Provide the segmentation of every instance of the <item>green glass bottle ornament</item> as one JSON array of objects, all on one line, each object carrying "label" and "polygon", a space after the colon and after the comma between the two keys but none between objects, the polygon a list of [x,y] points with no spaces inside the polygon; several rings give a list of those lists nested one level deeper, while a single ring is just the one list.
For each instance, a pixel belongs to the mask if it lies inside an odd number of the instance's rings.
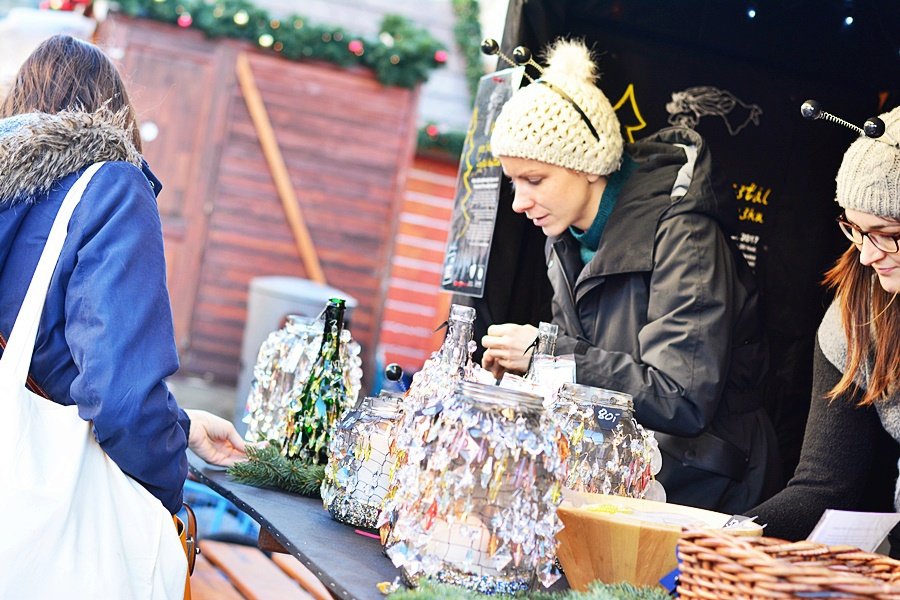
[{"label": "green glass bottle ornament", "polygon": [[341,362],[340,343],[346,302],[339,298],[331,298],[326,306],[324,330],[319,353],[310,371],[309,377],[303,384],[290,409],[286,425],[286,433],[283,453],[289,458],[320,464],[328,462],[326,452],[329,434],[340,415],[347,393],[345,378]]}]

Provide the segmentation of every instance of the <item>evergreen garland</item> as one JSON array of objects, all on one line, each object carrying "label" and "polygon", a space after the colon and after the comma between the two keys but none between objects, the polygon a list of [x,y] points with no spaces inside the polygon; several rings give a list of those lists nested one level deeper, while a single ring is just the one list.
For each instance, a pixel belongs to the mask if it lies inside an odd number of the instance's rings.
[{"label": "evergreen garland", "polygon": [[293,60],[318,59],[345,67],[360,66],[372,69],[382,84],[410,88],[426,80],[432,70],[446,64],[447,52],[427,30],[417,27],[406,18],[396,15],[384,16],[377,38],[368,40],[335,27],[311,24],[298,14],[277,19],[248,0],[119,0],[119,9],[130,16],[146,18],[201,30],[208,36],[243,39]]},{"label": "evergreen garland", "polygon": [[[500,600],[671,600],[669,593],[661,587],[636,587],[628,583],[606,584],[594,581],[584,593],[572,590],[562,593],[542,591],[530,592],[514,596],[502,594],[490,597]],[[387,600],[483,600],[484,596],[476,592],[469,591],[462,588],[424,581],[417,589],[403,590],[390,594]]]},{"label": "evergreen garland", "polygon": [[232,476],[237,482],[257,487],[272,487],[309,497],[319,498],[321,485],[324,478],[324,465],[316,465],[286,458],[281,453],[281,444],[271,440],[265,447],[247,446],[248,460],[237,463],[228,469],[228,474]]},{"label": "evergreen garland", "polygon": [[[473,104],[476,95],[479,82],[484,73],[480,47],[482,38],[479,17],[480,10],[478,0],[452,0],[452,6],[456,21],[453,29],[456,45],[465,62],[465,74],[470,97]],[[462,152],[466,133],[465,130],[441,131],[438,125],[430,123],[418,130],[417,152],[437,155],[444,158],[458,159]]]},{"label": "evergreen garland", "polygon": [[450,157],[457,160],[463,151],[466,131],[453,131],[441,132],[437,125],[430,123],[418,131],[417,148],[417,152],[427,155],[431,153],[439,154],[443,157]]},{"label": "evergreen garland", "polygon": [[453,11],[456,17],[456,22],[454,26],[454,36],[458,48],[465,60],[465,73],[470,94],[473,103],[480,78],[485,74],[482,59],[481,49],[482,33],[479,17],[480,10],[478,0],[452,0]]}]

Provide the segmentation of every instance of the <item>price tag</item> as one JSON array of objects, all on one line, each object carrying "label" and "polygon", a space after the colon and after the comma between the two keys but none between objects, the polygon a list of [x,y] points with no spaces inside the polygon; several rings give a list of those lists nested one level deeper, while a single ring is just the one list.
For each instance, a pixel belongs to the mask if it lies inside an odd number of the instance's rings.
[{"label": "price tag", "polygon": [[540,393],[545,399],[545,406],[549,407],[553,402],[555,394],[564,383],[575,383],[576,366],[573,355],[561,357],[551,357],[538,355],[533,362],[534,378],[540,389]]},{"label": "price tag", "polygon": [[736,514],[731,516],[727,522],[723,526],[724,529],[733,528],[740,528],[744,523],[748,521],[752,522],[756,520],[756,516],[750,517]]},{"label": "price tag", "polygon": [[900,513],[885,513],[846,511],[831,509],[827,509],[807,539],[812,541],[830,545],[850,545],[867,552],[875,552],[889,533],[900,521]]},{"label": "price tag", "polygon": [[594,406],[594,412],[595,420],[599,429],[608,430],[614,429],[618,424],[622,414],[622,410],[610,407],[598,406]]}]

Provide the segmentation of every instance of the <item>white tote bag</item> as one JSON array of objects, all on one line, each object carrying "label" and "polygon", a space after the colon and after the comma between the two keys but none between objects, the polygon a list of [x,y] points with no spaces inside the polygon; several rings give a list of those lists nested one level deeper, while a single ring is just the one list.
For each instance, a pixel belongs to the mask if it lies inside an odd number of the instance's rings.
[{"label": "white tote bag", "polygon": [[156,498],[118,468],[96,442],[90,424],[79,417],[76,406],[63,406],[27,391],[25,384],[48,287],[66,236],[69,220],[88,183],[102,163],[91,165],[69,192],[60,208],[0,362],[0,393],[4,409],[5,430],[0,440],[0,599],[181,599],[184,593],[187,561],[170,514]]}]

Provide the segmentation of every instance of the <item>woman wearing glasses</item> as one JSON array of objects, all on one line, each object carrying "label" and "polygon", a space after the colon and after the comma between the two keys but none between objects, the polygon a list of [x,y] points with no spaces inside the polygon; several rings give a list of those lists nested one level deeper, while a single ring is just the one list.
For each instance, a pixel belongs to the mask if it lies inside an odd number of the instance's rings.
[{"label": "woman wearing glasses", "polygon": [[747,514],[756,514],[770,536],[797,539],[806,538],[826,509],[891,512],[900,509],[900,488],[896,488],[900,433],[900,303],[895,300],[900,288],[900,136],[900,106],[880,117],[886,123],[886,135],[876,139],[861,137],[848,148],[837,175],[836,201],[845,210],[837,222],[851,244],[826,276],[825,283],[836,291],[836,298],[824,317],[818,332],[814,363],[814,388],[800,462],[786,489]]},{"label": "woman wearing glasses", "polygon": [[[669,128],[635,144],[624,144],[612,105],[595,84],[596,66],[582,42],[558,42],[547,55],[549,64],[540,79],[516,92],[504,107],[493,128],[491,146],[514,186],[513,210],[526,216],[548,236],[546,265],[553,290],[553,322],[559,325],[558,354],[575,353],[577,383],[626,392],[633,397],[637,421],[657,431],[664,460],[659,479],[666,489],[669,501],[733,513],[744,511],[778,489],[781,482],[774,459],[774,433],[761,405],[760,386],[766,363],[757,310],[757,294],[747,267],[730,247],[715,218],[720,208],[710,183],[711,159],[702,139],[689,128]],[[531,325],[492,324],[483,340],[483,365],[499,377],[504,371],[523,372],[527,365],[526,349],[537,335]]]}]

